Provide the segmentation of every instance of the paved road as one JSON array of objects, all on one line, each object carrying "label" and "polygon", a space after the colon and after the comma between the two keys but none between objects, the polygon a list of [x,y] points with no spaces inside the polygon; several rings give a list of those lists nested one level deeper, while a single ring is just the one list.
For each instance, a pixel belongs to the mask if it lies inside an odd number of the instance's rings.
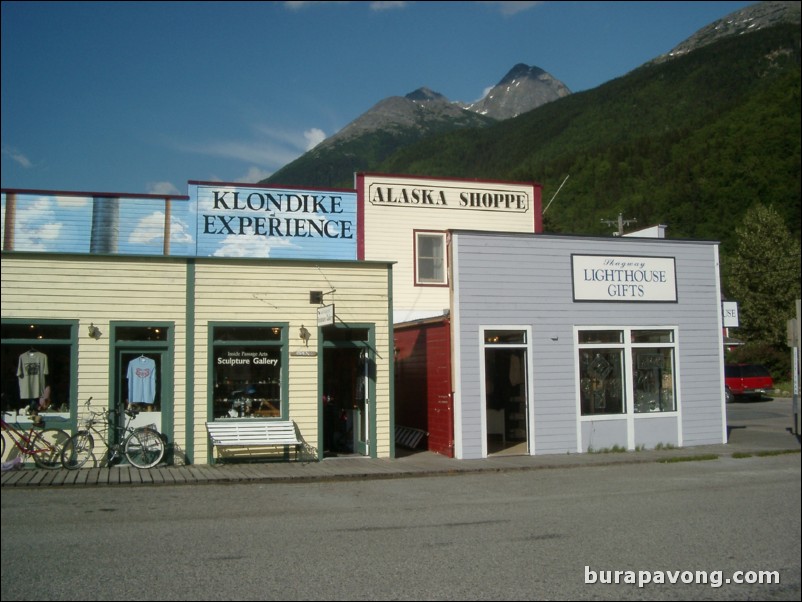
[{"label": "paved road", "polygon": [[[2,599],[289,600],[301,599],[498,600],[539,599],[800,600],[800,455],[784,454],[766,457],[721,457],[712,461],[626,464],[381,480],[143,487],[5,488],[2,494]],[[707,575],[708,583],[648,585],[598,583],[618,570],[653,579],[680,571],[680,579]],[[777,571],[780,584],[722,584],[738,571]]]}]

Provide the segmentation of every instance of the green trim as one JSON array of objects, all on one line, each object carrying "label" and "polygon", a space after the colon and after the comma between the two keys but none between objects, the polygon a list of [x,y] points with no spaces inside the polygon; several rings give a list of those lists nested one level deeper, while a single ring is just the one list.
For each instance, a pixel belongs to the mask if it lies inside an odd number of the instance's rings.
[{"label": "green trim", "polygon": [[[162,417],[160,432],[167,437],[168,442],[174,445],[174,419],[175,395],[174,372],[175,337],[175,323],[171,321],[111,321],[109,325],[110,331],[109,336],[110,342],[108,402],[109,409],[113,409],[115,401],[120,398],[122,392],[118,390],[117,384],[121,381],[121,372],[124,368],[118,360],[121,353],[159,353],[161,361],[161,373],[157,382],[161,393],[161,413]],[[167,328],[168,335],[165,341],[118,341],[116,331],[120,328],[145,328],[154,327]]]},{"label": "green trim", "polygon": [[[289,420],[289,332],[290,326],[289,322],[245,322],[217,321],[208,323],[207,334],[207,355],[208,359],[207,372],[207,406],[205,422],[214,420],[214,366],[211,359],[214,355],[214,345],[225,346],[261,345],[281,348],[281,420]],[[250,328],[270,328],[277,327],[281,329],[281,338],[277,341],[242,340],[222,341],[214,342],[214,330],[221,327]],[[207,464],[215,464],[214,447],[210,445],[207,451]],[[260,420],[271,420],[271,418],[264,418]]]},{"label": "green trim", "polygon": [[79,369],[78,365],[79,355],[78,348],[80,320],[72,319],[10,318],[2,318],[2,324],[38,324],[70,327],[70,334],[68,338],[62,339],[4,339],[0,342],[3,346],[8,345],[69,345],[70,365],[73,373],[69,385],[69,396],[70,402],[68,424],[57,427],[74,432],[77,424],[77,414],[82,401],[78,399],[78,379]]},{"label": "green trim", "polygon": [[195,413],[194,408],[195,387],[194,389],[195,369],[195,265],[194,259],[188,259],[186,269],[186,285],[185,346],[186,367],[185,380],[185,404],[186,420],[185,433],[186,445],[185,454],[187,463],[193,463],[195,451],[194,424]]},{"label": "green trim", "polygon": [[[322,442],[324,413],[322,405],[323,393],[323,374],[324,350],[329,349],[355,349],[367,349],[372,363],[372,369],[369,373],[369,386],[368,390],[369,406],[369,457],[377,458],[377,422],[376,418],[377,402],[376,396],[377,382],[377,361],[381,356],[376,348],[376,327],[374,323],[341,323],[318,328],[318,442],[318,459],[323,460],[323,447]],[[355,330],[362,329],[368,331],[368,341],[325,341],[324,328],[342,330]]]}]

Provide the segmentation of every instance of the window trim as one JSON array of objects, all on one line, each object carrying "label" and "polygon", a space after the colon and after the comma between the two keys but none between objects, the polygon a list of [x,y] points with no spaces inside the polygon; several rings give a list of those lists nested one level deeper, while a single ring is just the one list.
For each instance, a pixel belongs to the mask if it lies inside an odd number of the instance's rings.
[{"label": "window trim", "polygon": [[[413,231],[413,260],[414,286],[419,287],[449,287],[449,282],[448,267],[449,269],[447,246],[448,243],[447,232],[439,230],[419,230],[417,229]],[[420,257],[419,250],[420,238],[423,236],[442,238],[442,263],[443,277],[441,281],[429,280],[422,281],[419,276],[419,265]]]},{"label": "window trim", "polygon": [[[678,334],[679,330],[678,325],[643,326],[619,326],[607,325],[601,326],[575,325],[573,336],[575,371],[576,411],[580,423],[585,422],[615,420],[634,420],[680,416],[681,410],[680,390],[678,384],[680,380],[680,355]],[[623,359],[624,399],[625,411],[617,414],[583,414],[582,410],[579,350],[592,348],[607,349],[623,349]],[[673,352],[673,372],[674,410],[659,412],[636,412],[634,400],[634,381],[633,350],[651,347],[671,348]],[[620,331],[623,335],[623,343],[579,343],[579,334],[584,331]],[[632,333],[636,331],[648,331],[651,330],[670,331],[672,335],[672,343],[632,343]]]},{"label": "window trim", "polygon": [[[23,338],[2,339],[2,345],[33,345],[46,343],[69,346],[69,351],[71,367],[75,374],[70,380],[68,389],[71,402],[65,424],[58,427],[68,430],[76,427],[78,410],[82,402],[78,398],[78,373],[80,320],[74,319],[11,318],[3,318],[1,323],[11,325],[25,325],[36,324],[69,327],[70,331],[69,338],[44,340]],[[30,424],[30,417],[21,415],[17,418],[21,424]]]},{"label": "window trim", "polygon": [[[264,345],[279,348],[281,359],[281,382],[280,386],[281,402],[280,417],[268,417],[248,418],[249,421],[264,421],[287,420],[289,416],[289,336],[290,322],[244,322],[216,321],[207,324],[207,415],[209,421],[214,421],[214,403],[215,375],[213,358],[216,346]],[[234,340],[230,341],[223,341],[215,340],[215,330],[218,328],[281,328],[281,334],[279,339],[271,341]]]}]

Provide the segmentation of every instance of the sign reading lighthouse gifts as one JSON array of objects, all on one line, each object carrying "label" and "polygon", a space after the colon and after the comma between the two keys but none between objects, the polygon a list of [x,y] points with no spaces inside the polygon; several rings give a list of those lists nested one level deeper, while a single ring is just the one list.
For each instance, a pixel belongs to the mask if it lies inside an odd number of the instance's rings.
[{"label": "sign reading lighthouse gifts", "polygon": [[356,259],[356,193],[349,191],[334,191],[290,189],[208,183],[190,183],[190,198],[197,202],[197,256],[214,256],[292,258]]},{"label": "sign reading lighthouse gifts", "polygon": [[655,302],[677,302],[677,290],[674,258],[666,257],[642,257],[594,255],[572,255],[573,287],[575,301]]}]

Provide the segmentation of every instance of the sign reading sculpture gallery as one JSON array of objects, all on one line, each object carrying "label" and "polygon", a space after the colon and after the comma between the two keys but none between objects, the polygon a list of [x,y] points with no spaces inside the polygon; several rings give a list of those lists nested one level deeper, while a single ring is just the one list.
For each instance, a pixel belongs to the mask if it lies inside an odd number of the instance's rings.
[{"label": "sign reading sculpture gallery", "polygon": [[594,255],[572,255],[573,289],[575,301],[655,302],[677,302],[677,289],[674,257],[641,257]]}]

